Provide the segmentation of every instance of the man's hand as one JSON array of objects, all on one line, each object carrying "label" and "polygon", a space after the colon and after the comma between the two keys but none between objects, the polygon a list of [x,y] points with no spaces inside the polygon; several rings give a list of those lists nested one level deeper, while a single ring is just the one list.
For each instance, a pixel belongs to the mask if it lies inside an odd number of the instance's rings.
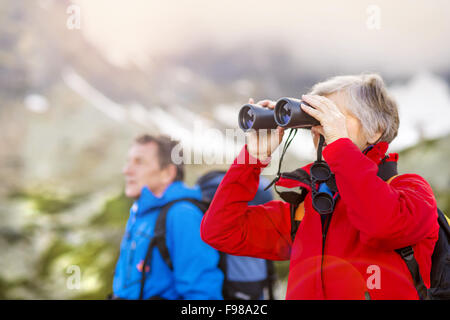
[{"label": "man's hand", "polygon": [[[266,130],[267,134],[262,134],[264,133],[256,130],[252,130],[247,133],[247,146],[249,154],[263,162],[267,160],[272,154],[282,141],[284,133],[284,128],[278,126],[276,130]],[[274,109],[275,105],[275,102],[270,100],[262,100],[256,104],[265,108]],[[250,98],[248,104],[254,104],[254,100]]]},{"label": "man's hand", "polygon": [[313,108],[301,103],[302,110],[316,119],[320,122],[321,126],[316,129],[318,132],[324,136],[326,144],[330,144],[335,141],[341,138],[347,138],[349,137],[346,124],[346,118],[333,101],[325,97],[316,95],[303,95],[301,98],[315,108]]}]

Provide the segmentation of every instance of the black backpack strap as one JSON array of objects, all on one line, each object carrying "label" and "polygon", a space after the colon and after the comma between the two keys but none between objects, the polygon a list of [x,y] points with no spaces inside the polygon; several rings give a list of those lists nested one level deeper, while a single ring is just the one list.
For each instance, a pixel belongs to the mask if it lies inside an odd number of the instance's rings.
[{"label": "black backpack strap", "polygon": [[447,239],[450,239],[450,227],[448,222],[443,212],[438,208],[438,222],[441,230],[442,230],[445,235]]},{"label": "black backpack strap", "polygon": [[184,198],[182,199],[175,200],[167,204],[161,209],[155,224],[154,234],[155,244],[159,251],[165,263],[166,263],[170,270],[173,270],[173,266],[172,262],[167,245],[166,238],[166,227],[167,215],[171,207],[175,204],[184,201],[190,202],[196,206],[204,213],[207,209],[207,204],[201,201],[195,199],[189,198]]},{"label": "black backpack strap", "polygon": [[415,287],[418,293],[421,300],[427,299],[428,296],[427,291],[428,291],[421,276],[418,263],[414,256],[414,251],[411,245],[410,246],[395,250],[402,258],[405,262],[411,274],[413,281]]},{"label": "black backpack strap", "polygon": [[161,209],[156,221],[154,229],[154,235],[152,239],[155,241],[155,245],[158,249],[164,261],[171,271],[173,269],[173,265],[170,256],[168,248],[166,244],[166,228],[167,214],[170,209],[174,204],[178,202],[177,200],[166,205]]},{"label": "black backpack strap", "polygon": [[155,223],[154,234],[151,240],[147,250],[146,255],[143,262],[142,269],[142,274],[140,286],[140,291],[139,300],[143,299],[143,292],[145,283],[146,275],[146,267],[151,261],[153,249],[156,245],[160,253],[163,260],[169,268],[171,270],[173,270],[173,266],[169,251],[167,246],[166,239],[166,227],[167,215],[171,207],[178,202],[187,201],[193,204],[199,208],[203,213],[207,210],[208,206],[205,202],[190,198],[181,198],[168,203],[162,207],[158,215],[157,219]]},{"label": "black backpack strap", "polygon": [[[429,299],[428,289],[425,285],[422,277],[420,271],[418,263],[414,256],[414,251],[411,245],[403,248],[397,249],[395,250],[401,257],[405,262],[412,277],[413,282],[420,299],[425,300]],[[386,181],[392,177],[398,174],[397,169],[397,162],[385,161],[386,159],[385,157],[379,166],[378,176]],[[438,208],[438,220],[442,230],[442,224],[440,220],[445,219],[442,213]],[[447,223],[447,231],[450,235],[450,230]]]},{"label": "black backpack strap", "polygon": [[274,300],[274,284],[276,280],[277,276],[275,269],[274,262],[271,260],[266,260],[267,274],[267,281],[268,295],[268,299],[270,300]]},{"label": "black backpack strap", "polygon": [[446,217],[439,208],[438,210],[439,236],[434,248],[432,259],[430,282],[430,288],[428,291],[428,298],[434,300],[450,300],[450,228]]},{"label": "black backpack strap", "polygon": [[222,294],[225,300],[226,299],[232,299],[232,297],[228,297],[228,293],[226,289],[228,281],[229,281],[228,277],[227,266],[227,254],[221,251],[218,251],[219,255],[219,259],[218,268],[222,271],[224,275],[224,279],[222,289]]},{"label": "black backpack strap", "polygon": [[[401,257],[405,262],[413,280],[413,282],[420,299],[422,300],[427,299],[428,295],[427,289],[425,285],[419,270],[419,266],[417,261],[414,256],[414,251],[411,245],[406,247],[395,250]],[[382,179],[386,181],[398,174],[397,166],[397,162],[393,161],[386,161],[388,157],[387,155],[381,162],[378,167],[378,171],[377,175]]]}]

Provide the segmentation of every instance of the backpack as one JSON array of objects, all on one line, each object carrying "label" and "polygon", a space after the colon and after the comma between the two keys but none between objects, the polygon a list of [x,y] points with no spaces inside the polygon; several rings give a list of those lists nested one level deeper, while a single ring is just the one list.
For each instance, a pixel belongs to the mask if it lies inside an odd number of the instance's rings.
[{"label": "backpack", "polygon": [[438,214],[439,232],[439,236],[434,248],[432,256],[432,264],[430,276],[430,288],[427,290],[419,271],[419,266],[413,255],[414,252],[412,246],[396,250],[401,256],[405,262],[412,276],[414,284],[421,300],[446,300],[450,299],[450,246],[449,242],[450,238],[450,229],[449,224],[445,216],[441,210],[437,208]]},{"label": "backpack", "polygon": [[[225,300],[245,300],[274,299],[273,286],[276,279],[276,275],[273,261],[249,257],[231,255],[223,252],[219,252],[219,267],[222,271],[224,275],[224,279],[222,293]],[[173,266],[166,242],[166,218],[170,208],[176,203],[186,201],[191,203],[196,206],[205,214],[221,181],[226,172],[224,171],[212,171],[200,177],[196,183],[200,188],[202,192],[202,201],[190,198],[179,199],[171,202],[162,207],[155,224],[155,230],[154,235],[148,247],[146,256],[143,263],[143,270],[151,259],[153,248],[157,247],[164,261],[171,270],[173,270]],[[266,180],[262,179],[262,183],[254,200],[249,203],[260,204],[273,200],[270,192],[264,191],[262,187]],[[146,276],[144,271],[141,278],[139,299],[143,299],[143,292]],[[158,299],[158,297],[153,297],[150,299]]]},{"label": "backpack", "polygon": [[[421,300],[433,300],[450,299],[450,228],[448,220],[441,210],[437,209],[438,214],[439,232],[439,236],[434,248],[432,256],[432,264],[430,276],[430,288],[427,290],[419,271],[419,266],[414,256],[413,246],[409,246],[395,250],[402,258],[405,262],[412,277],[414,285]],[[301,193],[295,193],[291,191],[280,193],[280,196],[286,201],[290,203],[291,219],[291,237],[294,239],[300,223],[300,219],[296,218],[297,209],[306,196],[309,191],[305,188],[301,187]],[[378,176],[388,183],[397,175],[397,163],[392,161],[386,162],[385,159],[379,164]],[[307,183],[309,180],[309,174],[300,168],[292,172],[282,173],[280,177],[286,177]],[[334,180],[331,187],[337,190]]]}]

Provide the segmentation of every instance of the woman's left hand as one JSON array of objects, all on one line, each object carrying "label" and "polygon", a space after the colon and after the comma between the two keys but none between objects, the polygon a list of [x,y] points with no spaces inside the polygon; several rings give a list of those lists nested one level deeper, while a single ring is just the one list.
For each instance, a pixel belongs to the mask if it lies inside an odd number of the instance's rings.
[{"label": "woman's left hand", "polygon": [[310,104],[313,108],[301,103],[302,110],[319,121],[323,129],[318,131],[324,136],[327,145],[341,138],[349,138],[346,123],[346,118],[333,101],[325,97],[316,95],[302,95],[302,100]]}]

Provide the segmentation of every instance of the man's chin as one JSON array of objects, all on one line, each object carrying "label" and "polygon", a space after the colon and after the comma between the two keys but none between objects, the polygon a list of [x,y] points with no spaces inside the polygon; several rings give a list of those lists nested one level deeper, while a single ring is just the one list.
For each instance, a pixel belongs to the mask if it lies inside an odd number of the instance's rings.
[{"label": "man's chin", "polygon": [[139,198],[140,194],[140,192],[133,188],[127,188],[126,187],[125,192],[126,197],[131,198],[135,198],[133,199]]}]

